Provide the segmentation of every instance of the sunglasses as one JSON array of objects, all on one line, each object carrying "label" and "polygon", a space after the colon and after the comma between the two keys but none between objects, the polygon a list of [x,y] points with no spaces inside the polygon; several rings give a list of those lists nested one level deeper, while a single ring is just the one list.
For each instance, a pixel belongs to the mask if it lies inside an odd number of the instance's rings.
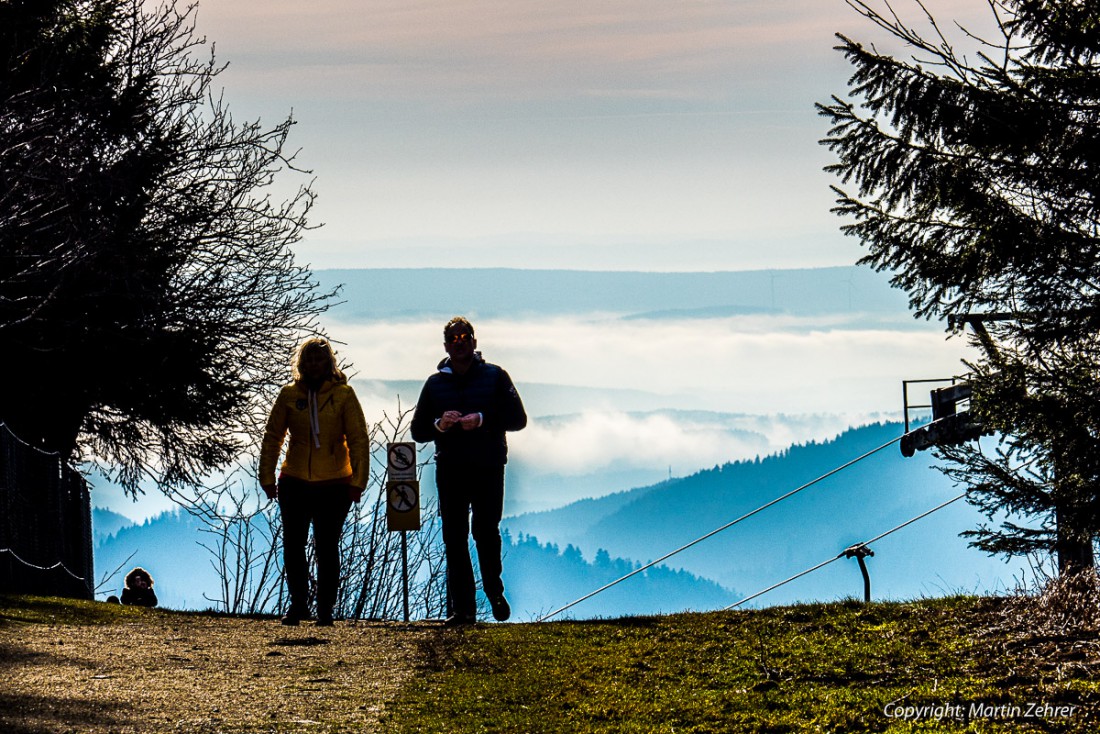
[{"label": "sunglasses", "polygon": [[461,332],[452,335],[449,339],[449,343],[454,344],[458,344],[470,341],[473,339],[473,335],[467,332]]}]

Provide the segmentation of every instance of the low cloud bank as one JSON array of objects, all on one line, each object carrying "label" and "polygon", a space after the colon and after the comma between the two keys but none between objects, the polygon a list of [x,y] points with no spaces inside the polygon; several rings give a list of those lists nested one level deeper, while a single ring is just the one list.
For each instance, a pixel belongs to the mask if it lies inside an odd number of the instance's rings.
[{"label": "low cloud bank", "polygon": [[645,414],[605,411],[595,411],[536,420],[522,433],[515,435],[510,441],[512,455],[523,463],[525,470],[562,476],[581,475],[610,470],[640,469],[667,470],[677,476],[727,462],[766,456],[794,444],[831,439],[849,427],[898,417],[879,414],[754,415],[667,411]]},{"label": "low cloud bank", "polygon": [[[964,339],[946,339],[936,324],[916,331],[909,320],[895,328],[864,328],[859,315],[801,318],[785,315],[673,320],[623,320],[620,314],[598,314],[568,318],[478,320],[472,313],[484,357],[507,368],[523,395],[527,383],[606,389],[644,391],[655,395],[654,408],[706,409],[751,414],[868,413],[901,410],[900,387],[903,379],[951,376],[963,370],[961,359],[971,355]],[[341,355],[353,361],[361,380],[424,380],[443,356],[441,324],[418,322],[330,323],[333,338],[346,342]],[[595,408],[622,408],[610,397]],[[559,411],[552,406],[528,406],[546,414]]]}]

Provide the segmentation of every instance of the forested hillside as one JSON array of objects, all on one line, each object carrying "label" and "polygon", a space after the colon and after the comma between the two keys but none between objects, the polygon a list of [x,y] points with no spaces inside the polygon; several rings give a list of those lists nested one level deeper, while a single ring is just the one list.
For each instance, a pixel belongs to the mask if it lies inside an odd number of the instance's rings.
[{"label": "forested hillside", "polygon": [[[645,563],[703,535],[901,435],[900,424],[886,423],[851,429],[832,441],[796,446],[773,456],[716,466],[690,476],[546,512],[523,515],[505,520],[511,532],[532,535],[543,541],[579,547],[590,558],[599,550]],[[960,494],[951,482],[934,469],[928,453],[905,460],[895,444],[715,536],[666,562],[740,591],[752,593],[835,556],[850,545],[870,539]],[[1009,587],[1020,570],[968,547],[957,533],[974,527],[983,518],[962,500],[876,543],[868,563],[876,597],[905,598]],[[842,560],[765,597],[762,603],[835,598],[862,594],[862,579],[854,560]]]},{"label": "forested hillside", "polygon": [[[683,478],[571,504],[556,510],[505,519],[505,576],[517,620],[529,620],[580,597],[650,561],[692,541],[900,435],[901,425],[885,423],[851,429],[833,440],[795,446],[772,456],[716,466]],[[907,459],[894,444],[666,561],[664,566],[635,577],[571,610],[577,618],[719,608],[840,554],[847,547],[881,534],[958,495],[959,491],[933,467],[928,453]],[[983,519],[962,500],[871,545],[875,555],[868,559],[874,598],[904,599],[1011,588],[1026,575],[1021,564],[1011,565],[969,548],[958,535]],[[119,566],[143,565],[153,573],[163,605],[178,608],[206,609],[217,596],[217,577],[211,566],[212,555],[199,544],[213,538],[187,515],[171,513],[123,530],[97,545],[97,577]],[[862,595],[862,578],[854,560],[841,559],[756,601],[760,606],[799,600],[827,600]],[[103,595],[121,586],[118,576],[102,588]]]},{"label": "forested hillside", "polygon": [[[121,530],[96,546],[97,579],[118,569],[100,589],[99,598],[120,593],[126,571],[139,565],[149,570],[156,582],[155,588],[162,607],[199,610],[218,607],[214,601],[220,597],[218,576],[212,564],[213,556],[202,544],[211,545],[215,537],[202,529],[203,525],[183,512],[171,512]],[[504,534],[505,578],[516,621],[529,621],[633,570],[638,563],[601,552],[587,561],[576,548],[545,543],[529,537]],[[684,572],[657,567],[632,580],[631,586],[602,596],[584,607],[584,616],[612,616],[625,613],[649,613],[718,608],[733,601],[734,594],[715,583]],[[104,514],[96,510],[97,522]]]}]

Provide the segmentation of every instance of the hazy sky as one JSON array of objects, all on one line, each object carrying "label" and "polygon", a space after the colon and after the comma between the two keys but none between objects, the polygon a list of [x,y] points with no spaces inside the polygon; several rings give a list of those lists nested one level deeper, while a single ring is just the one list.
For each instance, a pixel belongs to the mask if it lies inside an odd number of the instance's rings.
[{"label": "hazy sky", "polygon": [[[316,267],[493,266],[639,270],[729,270],[852,264],[862,249],[839,234],[826,166],[830,153],[817,143],[828,129],[812,105],[844,91],[850,69],[832,48],[836,31],[871,40],[874,30],[840,0],[314,0],[202,0],[197,25],[231,66],[220,79],[236,117],[276,121],[292,110],[299,123],[291,139],[320,196],[314,220],[326,223],[299,246],[300,259]],[[533,324],[518,320],[478,321],[488,357],[506,366],[518,382],[633,389],[655,394],[654,406],[753,413],[821,416],[763,428],[773,445],[831,434],[876,414],[901,415],[900,380],[959,372],[963,341],[946,339],[937,324],[917,331],[774,318],[628,324],[586,317]],[[606,462],[643,461],[681,473],[758,452],[718,425],[631,417],[615,406],[594,405],[583,415],[535,427],[515,438],[515,453],[533,465],[542,457],[591,464],[576,445],[599,445]],[[377,323],[329,324],[366,379],[423,379],[441,354],[437,324]],[[985,0],[931,0],[925,4],[943,20],[985,18]],[[386,409],[393,396],[366,395],[370,411]],[[909,0],[898,0],[897,9],[915,22],[921,16]],[[455,311],[464,311],[461,280],[455,281]],[[654,449],[642,457],[635,449],[642,435]]]},{"label": "hazy sky", "polygon": [[[843,91],[849,68],[833,47],[837,31],[871,39],[873,29],[840,0],[314,0],[202,0],[198,24],[230,66],[221,79],[231,106],[240,117],[275,121],[292,110],[299,123],[291,143],[302,148],[300,163],[314,171],[319,199],[315,220],[326,224],[300,247],[301,258],[319,268],[422,265],[707,270],[849,264],[859,255],[858,245],[838,234],[825,166],[830,154],[816,142],[827,132],[813,105]],[[936,0],[928,5],[943,19],[983,15],[983,0]],[[920,19],[916,7],[904,0],[896,4],[909,18]]]}]

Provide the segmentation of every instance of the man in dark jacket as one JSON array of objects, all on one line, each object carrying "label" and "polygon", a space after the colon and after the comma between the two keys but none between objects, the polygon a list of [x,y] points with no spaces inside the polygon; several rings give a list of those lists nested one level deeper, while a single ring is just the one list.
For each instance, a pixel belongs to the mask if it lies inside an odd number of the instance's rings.
[{"label": "man in dark jacket", "polygon": [[450,624],[470,624],[476,621],[475,583],[468,543],[471,527],[476,546],[483,587],[495,619],[502,622],[510,617],[510,607],[504,595],[501,559],[502,542],[499,527],[503,512],[504,468],[508,456],[505,432],[524,429],[528,420],[523,405],[507,371],[484,361],[477,347],[473,326],[463,317],[455,317],[444,327],[444,347],[448,355],[424,385],[415,410],[411,428],[414,441],[436,443],[436,481],[448,573],[448,591],[451,607]]}]

